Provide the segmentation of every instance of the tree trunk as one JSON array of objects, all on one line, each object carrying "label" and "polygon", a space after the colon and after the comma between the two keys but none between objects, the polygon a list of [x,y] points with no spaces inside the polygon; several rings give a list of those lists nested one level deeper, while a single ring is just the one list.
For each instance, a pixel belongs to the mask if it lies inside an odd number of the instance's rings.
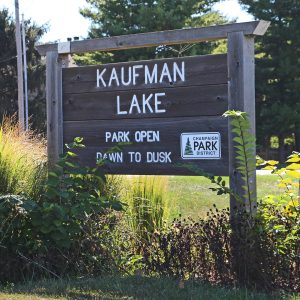
[{"label": "tree trunk", "polygon": [[284,135],[280,135],[278,136],[279,148],[279,161],[280,163],[284,163],[286,159],[285,149],[284,140]]},{"label": "tree trunk", "polygon": [[300,152],[300,123],[298,126],[296,123],[295,130],[295,151]]},{"label": "tree trunk", "polygon": [[264,145],[265,157],[262,157],[266,160],[270,160],[270,138],[268,135],[264,140]]}]

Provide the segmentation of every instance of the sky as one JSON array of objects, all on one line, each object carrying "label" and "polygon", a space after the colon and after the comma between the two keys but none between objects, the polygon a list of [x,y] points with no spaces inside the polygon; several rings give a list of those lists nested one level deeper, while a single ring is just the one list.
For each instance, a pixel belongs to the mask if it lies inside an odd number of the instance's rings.
[{"label": "sky", "polygon": [[[31,18],[34,21],[39,25],[48,24],[49,28],[48,32],[43,37],[41,41],[43,43],[59,41],[66,41],[68,37],[72,37],[76,36],[83,38],[87,36],[88,29],[90,25],[90,21],[81,16],[78,9],[87,6],[87,5],[85,0],[19,0],[20,14],[24,14],[24,18],[27,19]],[[251,16],[242,10],[239,5],[237,0],[225,0],[215,5],[215,9],[219,10],[221,13],[230,18],[237,18],[237,22],[244,22],[252,20]],[[4,8],[8,8],[14,18],[14,0],[0,0],[0,9]]]}]

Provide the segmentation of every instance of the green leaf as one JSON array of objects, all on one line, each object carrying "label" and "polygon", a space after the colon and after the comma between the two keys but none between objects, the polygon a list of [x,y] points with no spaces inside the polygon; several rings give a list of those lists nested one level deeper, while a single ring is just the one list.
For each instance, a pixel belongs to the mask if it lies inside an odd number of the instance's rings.
[{"label": "green leaf", "polygon": [[300,168],[300,164],[296,163],[293,163],[288,166],[287,167],[288,170],[299,170]]},{"label": "green leaf", "polygon": [[299,179],[300,179],[300,172],[295,170],[286,170],[286,174],[294,178]]},{"label": "green leaf", "polygon": [[280,161],[270,160],[265,162],[268,163],[266,164],[273,166],[277,165],[279,162]]},{"label": "green leaf", "polygon": [[47,184],[53,186],[53,187],[58,185],[60,182],[60,181],[59,177],[51,177],[47,180]]},{"label": "green leaf", "polygon": [[81,137],[75,137],[74,140],[75,143],[79,144],[83,142],[83,138]]},{"label": "green leaf", "polygon": [[241,137],[235,137],[234,136],[233,141],[241,145],[244,145],[244,143]]},{"label": "green leaf", "polygon": [[52,177],[56,178],[60,176],[55,172],[50,171],[49,173],[48,171],[48,177]]},{"label": "green leaf", "polygon": [[277,168],[273,166],[267,166],[261,169],[264,170],[274,170]]},{"label": "green leaf", "polygon": [[78,155],[72,152],[69,151],[65,153],[70,157],[74,157],[73,158],[78,156]]}]

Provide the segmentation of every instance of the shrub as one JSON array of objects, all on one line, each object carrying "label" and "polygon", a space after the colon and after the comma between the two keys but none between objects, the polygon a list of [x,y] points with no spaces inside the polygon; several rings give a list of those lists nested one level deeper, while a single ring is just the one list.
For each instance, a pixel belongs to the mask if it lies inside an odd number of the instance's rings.
[{"label": "shrub", "polygon": [[13,119],[5,118],[0,128],[0,195],[9,194],[20,194],[24,193],[30,197],[37,198],[42,194],[42,190],[46,179],[46,152],[44,139],[40,136],[36,136],[33,131],[19,132],[18,125],[13,122]]},{"label": "shrub", "polygon": [[129,225],[132,231],[136,233],[140,237],[146,238],[148,234],[153,233],[157,228],[161,228],[165,219],[167,219],[168,209],[168,205],[166,195],[167,183],[168,185],[167,177],[161,176],[136,176],[127,178],[124,196],[127,205],[127,213]]},{"label": "shrub", "polygon": [[122,205],[116,195],[116,190],[109,189],[106,184],[106,178],[102,171],[101,166],[96,168],[82,167],[76,163],[76,154],[72,152],[72,148],[83,147],[81,143],[82,139],[77,138],[72,144],[68,146],[69,150],[61,158],[57,165],[56,169],[50,172],[44,195],[33,201],[27,198],[13,195],[3,196],[0,200],[0,218],[2,222],[0,229],[0,281],[7,280],[11,281],[19,280],[21,276],[38,276],[45,272],[57,276],[63,274],[96,274],[108,268],[111,256],[108,248],[111,238],[108,234],[116,222],[116,216],[110,212],[122,209]]},{"label": "shrub", "polygon": [[250,124],[247,115],[241,112],[229,111],[224,115],[231,117],[233,132],[237,135],[234,139],[236,144],[238,168],[243,180],[246,203],[242,203],[235,193],[226,187],[221,177],[210,176],[211,181],[217,185],[213,190],[219,194],[228,193],[238,201],[230,216],[229,210],[216,211],[209,214],[207,219],[196,222],[175,220],[171,225],[154,233],[150,240],[141,242],[141,252],[143,256],[146,272],[175,276],[183,278],[195,278],[203,280],[226,283],[235,282],[241,285],[248,285],[252,287],[268,289],[278,288],[296,291],[300,291],[300,218],[299,193],[300,165],[300,153],[294,152],[289,158],[287,167],[278,169],[276,160],[266,162],[260,159],[259,163],[279,176],[280,185],[285,188],[284,194],[270,196],[256,207],[256,200],[250,190],[250,178],[255,170],[255,166],[252,160],[254,145],[254,139],[249,132]]},{"label": "shrub", "polygon": [[185,278],[193,278],[211,282],[232,283],[270,290],[277,288],[295,291],[300,291],[300,263],[299,259],[300,255],[299,219],[283,210],[276,205],[261,203],[258,208],[258,216],[252,217],[246,213],[240,214],[238,227],[233,229],[230,222],[229,210],[215,211],[208,214],[207,219],[196,222],[192,220],[176,220],[169,226],[161,230],[157,230],[152,236],[150,241],[142,243],[142,251],[146,272]]}]

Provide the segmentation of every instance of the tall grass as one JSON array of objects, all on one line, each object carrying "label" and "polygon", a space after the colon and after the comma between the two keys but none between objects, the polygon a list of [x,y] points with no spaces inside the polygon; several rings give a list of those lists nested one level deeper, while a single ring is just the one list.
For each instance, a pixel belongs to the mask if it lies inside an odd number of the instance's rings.
[{"label": "tall grass", "polygon": [[145,232],[152,233],[157,228],[161,228],[165,219],[167,220],[169,212],[169,204],[167,198],[167,194],[168,178],[163,176],[132,176],[127,178],[122,182],[126,184],[125,193],[125,200],[128,206],[127,210],[129,223],[132,230],[139,235],[144,235]]},{"label": "tall grass", "polygon": [[24,194],[35,199],[41,194],[41,190],[43,187],[43,183],[46,177],[46,149],[44,139],[39,136],[36,136],[33,131],[20,132],[17,124],[10,118],[5,118],[0,127],[0,194]]}]

